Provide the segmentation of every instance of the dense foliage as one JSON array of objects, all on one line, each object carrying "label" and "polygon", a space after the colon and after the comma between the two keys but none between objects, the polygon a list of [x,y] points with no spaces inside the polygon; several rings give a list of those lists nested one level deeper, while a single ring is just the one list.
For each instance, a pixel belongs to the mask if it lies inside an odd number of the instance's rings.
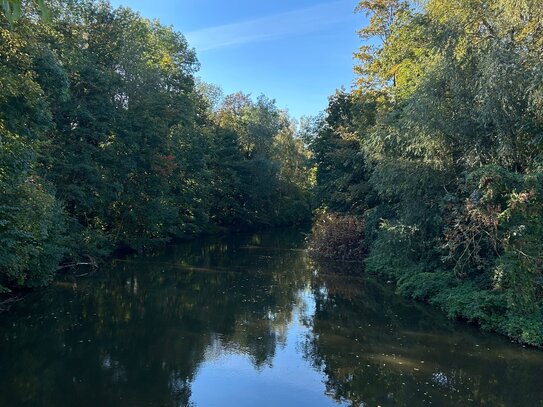
[{"label": "dense foliage", "polygon": [[23,15],[8,13],[11,2],[3,2],[4,12],[0,17],[0,291],[48,284],[59,264],[103,256],[120,246],[141,251],[172,238],[222,230],[235,230],[295,223],[307,218],[309,210],[308,158],[302,142],[296,136],[296,126],[286,113],[264,96],[254,100],[248,95],[237,94],[223,98],[215,88],[197,81],[194,76],[198,66],[195,54],[182,35],[156,22],[152,22],[125,8],[113,9],[107,2],[55,0],[47,2],[48,20],[39,19],[41,2],[26,2]]},{"label": "dense foliage", "polygon": [[316,158],[319,202],[340,213],[364,213],[366,243],[370,248],[366,261],[367,270],[395,278],[399,292],[438,305],[452,317],[470,320],[529,344],[543,345],[543,118],[543,62],[540,55],[543,42],[543,3],[537,0],[496,0],[470,1],[430,0],[414,3],[398,0],[363,0],[358,9],[370,16],[369,25],[360,31],[361,37],[367,41],[358,54],[359,86],[350,93],[341,92],[331,98],[326,118],[317,127],[311,144]]}]

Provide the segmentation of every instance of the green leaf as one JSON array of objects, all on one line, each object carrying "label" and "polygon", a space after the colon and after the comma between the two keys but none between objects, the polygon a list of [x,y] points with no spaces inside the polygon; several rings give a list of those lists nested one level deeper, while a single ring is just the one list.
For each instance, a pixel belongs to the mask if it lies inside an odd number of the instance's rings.
[{"label": "green leaf", "polygon": [[[22,17],[23,12],[22,7],[22,0],[2,0],[1,4],[3,12],[10,23],[13,23]],[[40,12],[43,21],[50,21],[50,10],[46,5],[44,0],[33,0],[33,2],[38,8]]]},{"label": "green leaf", "polygon": [[42,19],[43,20],[47,22],[49,22],[51,17],[49,8],[46,5],[44,0],[34,0],[35,3],[38,7],[40,11]]}]

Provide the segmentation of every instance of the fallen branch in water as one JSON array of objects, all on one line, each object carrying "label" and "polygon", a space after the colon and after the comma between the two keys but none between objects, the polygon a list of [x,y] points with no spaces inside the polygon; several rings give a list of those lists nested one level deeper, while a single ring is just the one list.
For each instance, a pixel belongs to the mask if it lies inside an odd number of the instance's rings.
[{"label": "fallen branch in water", "polygon": [[1,301],[0,302],[0,312],[8,311],[14,303],[21,301],[23,298],[23,296],[13,296]]},{"label": "fallen branch in water", "polygon": [[57,271],[65,270],[63,269],[73,268],[81,266],[90,266],[94,268],[98,268],[98,265],[95,259],[89,256],[88,257],[89,261],[85,262],[77,262],[64,265],[57,267]]}]

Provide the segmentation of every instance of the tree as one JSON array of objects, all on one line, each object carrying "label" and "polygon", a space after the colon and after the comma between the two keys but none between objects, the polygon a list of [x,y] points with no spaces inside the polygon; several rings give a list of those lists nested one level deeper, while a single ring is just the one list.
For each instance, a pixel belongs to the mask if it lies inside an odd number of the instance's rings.
[{"label": "tree", "polygon": [[[537,57],[541,44],[543,9],[539,2],[525,0],[516,5],[507,0],[475,2],[433,0],[417,4],[399,1],[361,1],[357,10],[371,15],[370,24],[361,31],[362,38],[376,45],[364,45],[357,56],[359,63],[360,87],[351,94],[332,100],[339,115],[329,114],[314,148],[318,166],[317,189],[331,208],[353,214],[363,212],[369,250],[365,269],[396,279],[399,292],[436,304],[451,316],[467,319],[532,344],[543,344],[543,292],[541,283],[543,252],[535,242],[541,238],[541,151],[541,60]],[[350,130],[359,144],[348,145],[334,117],[352,118]],[[347,109],[344,101],[351,99],[364,101]],[[365,169],[365,177],[356,178],[357,168]],[[349,191],[358,187],[365,192],[357,196]]]},{"label": "tree", "polygon": [[[317,206],[325,206],[333,212],[362,214],[367,207],[371,198],[365,161],[361,148],[363,133],[361,127],[367,125],[356,121],[357,108],[362,107],[356,95],[339,90],[330,98],[326,114],[315,131],[310,145],[313,152],[317,170],[316,180],[317,184],[315,195]],[[370,111],[372,107],[365,107]]]},{"label": "tree", "polygon": [[35,47],[36,38],[26,30],[16,31],[9,30],[0,20],[0,243],[0,294],[14,288],[42,286],[50,282],[58,265],[64,255],[63,238],[64,234],[62,209],[55,198],[52,185],[39,175],[38,158],[41,147],[46,141],[45,134],[51,127],[51,116],[42,90],[32,69],[32,58],[27,52]]},{"label": "tree", "polygon": [[248,96],[240,94],[222,100],[220,92],[197,81],[194,76],[198,66],[195,54],[181,33],[148,20],[126,8],[113,9],[107,2],[51,0],[46,3],[53,17],[46,23],[37,19],[31,6],[13,23],[0,14],[0,131],[2,151],[0,155],[0,235],[4,245],[0,251],[0,290],[45,284],[51,280],[59,264],[76,262],[83,258],[102,258],[116,248],[143,251],[174,238],[227,229],[236,230],[297,222],[309,215],[307,184],[303,178],[305,148],[295,138],[295,128],[291,119],[276,107],[275,102],[263,96],[254,101]]}]

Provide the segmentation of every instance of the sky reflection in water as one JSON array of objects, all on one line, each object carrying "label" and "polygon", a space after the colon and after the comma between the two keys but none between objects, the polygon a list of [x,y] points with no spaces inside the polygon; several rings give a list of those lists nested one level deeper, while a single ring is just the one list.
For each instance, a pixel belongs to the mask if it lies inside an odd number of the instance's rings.
[{"label": "sky reflection in water", "polygon": [[102,269],[95,277],[74,280],[67,278],[48,289],[33,294],[0,317],[0,406],[11,406],[303,406],[363,405],[397,406],[438,405],[543,406],[543,352],[521,348],[496,335],[481,333],[474,327],[448,321],[432,308],[397,297],[390,288],[367,279],[335,274],[330,266],[310,264],[303,251],[303,233],[287,231],[206,239],[180,244],[151,256],[127,258]]}]

